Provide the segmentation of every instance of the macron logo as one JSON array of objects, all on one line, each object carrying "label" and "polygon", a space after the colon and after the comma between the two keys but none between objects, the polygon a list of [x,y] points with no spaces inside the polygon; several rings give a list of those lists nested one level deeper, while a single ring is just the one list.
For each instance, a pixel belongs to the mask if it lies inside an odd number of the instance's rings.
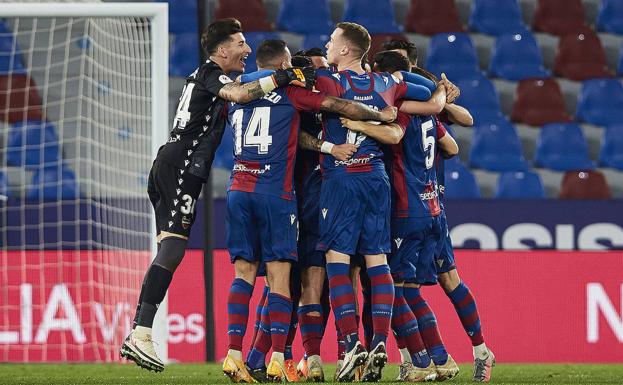
[{"label": "macron logo", "polygon": [[291,225],[293,225],[296,219],[296,216],[293,214],[290,215]]},{"label": "macron logo", "polygon": [[437,263],[440,269],[441,268],[442,268],[444,261],[443,259],[439,259],[438,258]]},{"label": "macron logo", "polygon": [[321,211],[322,213],[323,219],[326,219],[326,217],[328,210],[327,208],[323,208]]},{"label": "macron logo", "polygon": [[403,241],[404,240],[400,238],[396,238],[395,240],[394,238],[394,241],[396,245],[397,249],[399,249],[400,248]]}]

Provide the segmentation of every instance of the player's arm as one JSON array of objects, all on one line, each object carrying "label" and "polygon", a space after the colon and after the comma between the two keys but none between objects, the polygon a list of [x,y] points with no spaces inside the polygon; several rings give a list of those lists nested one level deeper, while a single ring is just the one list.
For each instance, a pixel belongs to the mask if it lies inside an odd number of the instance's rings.
[{"label": "player's arm", "polygon": [[362,121],[357,121],[342,117],[340,119],[343,126],[353,131],[361,133],[374,139],[381,143],[391,145],[399,143],[404,135],[406,124],[398,122],[378,124]]},{"label": "player's arm", "polygon": [[301,130],[300,132],[298,141],[299,147],[307,150],[325,153],[334,156],[337,160],[346,161],[357,151],[357,146],[348,143],[337,145],[330,142],[321,140],[317,138],[305,131]]},{"label": "player's arm", "polygon": [[459,105],[453,103],[449,103],[451,104],[446,104],[444,110],[447,114],[448,119],[453,123],[457,124],[464,127],[468,127],[473,126],[473,118],[469,111],[465,108]]},{"label": "player's arm", "polygon": [[355,101],[343,99],[331,96],[326,96],[322,101],[320,105],[320,111],[335,113],[348,118],[356,120],[369,120],[385,122],[391,122],[395,120],[397,112],[396,108],[392,106],[388,106],[382,110],[378,111],[362,103]]},{"label": "player's arm", "polygon": [[411,115],[435,115],[440,113],[446,105],[446,90],[445,86],[438,86],[429,100],[424,102],[420,101],[403,100],[400,106],[400,111]]},{"label": "player's arm", "polygon": [[446,130],[442,123],[436,118],[435,120],[437,125],[437,139],[438,147],[441,151],[442,156],[446,159],[452,158],[458,154],[459,150],[458,145],[454,139]]}]

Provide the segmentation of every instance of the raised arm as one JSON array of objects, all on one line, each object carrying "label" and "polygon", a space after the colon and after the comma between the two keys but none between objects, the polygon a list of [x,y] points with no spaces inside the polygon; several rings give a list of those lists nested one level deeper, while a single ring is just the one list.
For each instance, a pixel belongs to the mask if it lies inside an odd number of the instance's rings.
[{"label": "raised arm", "polygon": [[362,103],[350,100],[342,99],[331,96],[326,96],[320,106],[320,110],[322,111],[335,113],[348,118],[356,120],[371,120],[385,122],[391,122],[396,119],[397,110],[394,106],[389,106],[380,111],[374,109]]},{"label": "raised arm", "polygon": [[404,132],[402,128],[399,124],[395,123],[376,124],[362,121],[357,121],[346,118],[340,118],[342,125],[351,130],[368,136],[384,144],[398,144],[404,135]]},{"label": "raised arm", "polygon": [[447,114],[449,120],[454,123],[464,127],[468,127],[473,126],[473,118],[469,111],[465,108],[459,105],[453,103],[449,103],[451,104],[446,104],[444,110]]},{"label": "raised arm", "polygon": [[298,144],[300,148],[312,151],[320,152],[333,155],[337,159],[341,161],[347,161],[357,150],[357,146],[347,143],[338,145],[325,141],[319,139],[301,129],[299,136]]},{"label": "raised arm", "polygon": [[400,111],[412,115],[435,115],[440,113],[444,108],[446,104],[446,90],[444,86],[438,86],[429,100],[425,102],[406,100],[403,101],[400,107]]}]

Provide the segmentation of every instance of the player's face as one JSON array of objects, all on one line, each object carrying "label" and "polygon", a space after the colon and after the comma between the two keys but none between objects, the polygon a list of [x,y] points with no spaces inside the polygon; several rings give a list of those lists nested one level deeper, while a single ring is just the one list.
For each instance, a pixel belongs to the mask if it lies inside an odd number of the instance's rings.
[{"label": "player's face", "polygon": [[327,69],[330,67],[326,58],[322,56],[312,56],[310,58],[315,69]]},{"label": "player's face", "polygon": [[286,47],[285,50],[285,54],[282,61],[281,65],[281,69],[285,69],[292,68],[292,64],[291,61],[292,57],[290,51],[288,47]]},{"label": "player's face", "polygon": [[245,61],[251,52],[251,49],[247,43],[242,33],[231,34],[231,37],[229,41],[222,45],[223,56],[225,60],[225,68],[222,69],[226,72],[244,72],[245,65]]},{"label": "player's face", "polygon": [[341,28],[336,28],[331,35],[329,41],[326,45],[327,53],[327,59],[328,63],[334,65],[338,65],[341,57],[341,53],[345,47],[345,40],[343,37],[343,32]]}]

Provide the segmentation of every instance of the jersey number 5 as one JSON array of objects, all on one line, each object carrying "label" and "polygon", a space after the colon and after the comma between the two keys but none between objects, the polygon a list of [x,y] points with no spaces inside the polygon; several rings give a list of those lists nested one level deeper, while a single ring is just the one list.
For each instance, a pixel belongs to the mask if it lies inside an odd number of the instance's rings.
[{"label": "jersey number 5", "polygon": [[[253,109],[252,114],[245,129],[243,134],[243,124],[244,110],[239,110],[235,111],[232,117],[232,125],[234,129],[235,151],[235,155],[240,155],[242,151],[242,146],[249,147],[256,147],[258,154],[267,154],[272,141],[272,137],[269,133],[270,121],[270,107],[257,107]],[[243,142],[243,135],[244,137],[244,145]]]},{"label": "jersey number 5", "polygon": [[422,136],[422,143],[424,152],[426,153],[425,162],[426,169],[431,169],[434,163],[435,145],[435,136],[428,136],[428,132],[434,128],[433,122],[432,120],[428,120],[421,124]]}]

